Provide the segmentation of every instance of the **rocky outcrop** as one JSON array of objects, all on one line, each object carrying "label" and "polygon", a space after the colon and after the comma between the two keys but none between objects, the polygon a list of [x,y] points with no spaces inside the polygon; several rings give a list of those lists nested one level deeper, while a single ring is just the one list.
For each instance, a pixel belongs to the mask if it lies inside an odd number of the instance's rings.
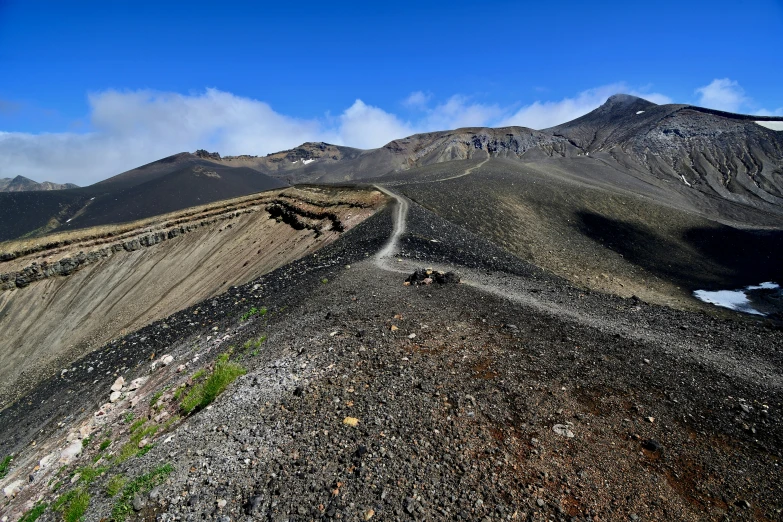
[{"label": "rocky outcrop", "polygon": [[46,181],[39,183],[23,176],[17,176],[14,178],[0,178],[0,192],[13,192],[36,191],[45,191],[78,188],[76,184],[68,183],[62,184]]},{"label": "rocky outcrop", "polygon": [[218,152],[210,152],[203,149],[199,149],[195,151],[194,155],[199,158],[216,160],[220,160],[222,158]]}]

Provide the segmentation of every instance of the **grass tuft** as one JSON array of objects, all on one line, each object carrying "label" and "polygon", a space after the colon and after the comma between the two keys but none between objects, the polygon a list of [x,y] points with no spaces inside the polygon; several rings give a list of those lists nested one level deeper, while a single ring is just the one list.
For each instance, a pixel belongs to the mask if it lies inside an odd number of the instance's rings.
[{"label": "grass tuft", "polygon": [[105,488],[105,493],[110,497],[114,497],[123,489],[127,482],[127,479],[123,475],[119,474],[110,478]]},{"label": "grass tuft", "polygon": [[3,479],[7,474],[9,470],[11,461],[13,460],[13,455],[7,455],[0,463],[0,479]]},{"label": "grass tuft", "polygon": [[111,439],[107,439],[103,441],[102,442],[99,447],[99,451],[103,451],[108,448],[111,444],[112,443]]},{"label": "grass tuft", "polygon": [[219,356],[217,360],[213,371],[206,379],[203,383],[195,385],[185,397],[180,406],[186,415],[204,408],[210,404],[235,380],[240,376],[246,373],[245,368],[237,364],[229,362],[229,354],[225,353]]},{"label": "grass tuft", "polygon": [[252,307],[240,317],[240,321],[245,321],[256,315],[262,316],[266,315],[267,311],[266,307],[256,308],[257,307]]},{"label": "grass tuft", "polygon": [[34,507],[28,511],[20,518],[18,522],[35,522],[43,513],[47,509],[47,504],[43,502],[38,502],[40,503],[36,503]]},{"label": "grass tuft", "polygon": [[133,480],[122,488],[122,494],[112,510],[112,519],[116,522],[123,522],[133,511],[132,502],[134,497],[137,493],[142,495],[147,493],[156,486],[162,483],[174,469],[169,463],[154,470]]},{"label": "grass tuft", "polygon": [[83,517],[89,507],[90,497],[89,493],[83,488],[79,487],[68,492],[58,497],[53,506],[54,511],[62,511],[63,515],[63,519],[67,522],[79,522]]}]

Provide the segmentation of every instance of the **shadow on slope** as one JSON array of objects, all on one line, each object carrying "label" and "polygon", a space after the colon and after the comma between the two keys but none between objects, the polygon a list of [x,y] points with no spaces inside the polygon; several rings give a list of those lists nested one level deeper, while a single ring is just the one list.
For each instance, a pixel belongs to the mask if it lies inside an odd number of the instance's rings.
[{"label": "shadow on slope", "polygon": [[783,281],[783,232],[760,230],[741,230],[726,226],[688,228],[682,235],[681,242],[663,236],[641,224],[628,222],[586,211],[575,212],[580,232],[621,255],[630,262],[654,274],[691,290],[700,289],[729,289],[742,287],[766,281]]}]

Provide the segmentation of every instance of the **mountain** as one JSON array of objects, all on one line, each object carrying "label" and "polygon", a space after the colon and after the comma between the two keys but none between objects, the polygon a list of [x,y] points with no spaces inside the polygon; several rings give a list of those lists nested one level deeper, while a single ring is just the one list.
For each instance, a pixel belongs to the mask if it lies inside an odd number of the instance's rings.
[{"label": "mountain", "polygon": [[133,221],[190,207],[285,186],[286,183],[247,167],[216,164],[191,153],[180,153],[117,175],[87,187],[45,192],[9,192],[0,194],[0,241],[26,236],[37,236],[52,232]]},{"label": "mountain", "polygon": [[657,105],[639,98],[625,95],[614,95],[602,106],[583,117],[549,129],[553,136],[565,138],[586,153],[598,154],[631,170],[640,170],[660,179],[675,180],[706,194],[764,208],[783,206],[783,133],[760,126],[747,116],[709,110],[687,105]]},{"label": "mountain", "polygon": [[17,176],[14,178],[0,178],[0,192],[44,191],[78,188],[77,185],[69,183],[63,184],[59,184],[47,181],[39,183],[23,176]]}]

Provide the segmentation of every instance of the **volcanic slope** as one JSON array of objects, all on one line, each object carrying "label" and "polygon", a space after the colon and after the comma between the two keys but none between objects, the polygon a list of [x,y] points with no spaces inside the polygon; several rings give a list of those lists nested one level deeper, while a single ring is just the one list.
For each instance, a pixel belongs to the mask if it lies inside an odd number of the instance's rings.
[{"label": "volcanic slope", "polygon": [[504,158],[526,163],[545,162],[551,159],[577,159],[583,156],[591,156],[605,163],[607,167],[661,188],[682,194],[686,188],[711,198],[715,197],[780,213],[783,197],[783,133],[758,125],[755,120],[783,121],[781,117],[748,116],[677,104],[660,105],[632,96],[619,94],[611,97],[600,107],[584,116],[555,127],[538,131],[522,127],[490,128],[468,128],[419,134],[395,140],[380,148],[363,151],[321,143],[306,143],[297,148],[263,157],[210,157],[209,161],[246,166],[290,182],[336,182],[356,180],[371,180],[429,165],[465,159]]},{"label": "volcanic slope", "polygon": [[0,178],[0,192],[42,191],[69,189],[70,188],[78,188],[77,185],[69,183],[61,184],[46,181],[39,183],[23,176],[17,176],[13,178]]},{"label": "volcanic slope", "polygon": [[321,248],[373,213],[386,197],[373,190],[291,188],[217,203],[130,224],[75,231],[33,240],[6,243],[0,268],[0,357],[5,362],[0,369],[0,406],[82,355],[127,332],[133,331]]},{"label": "volcanic slope", "polygon": [[[783,514],[781,467],[782,351],[780,331],[736,314],[728,321],[700,313],[685,312],[576,288],[402,197],[392,188],[398,206],[375,214],[317,252],[109,344],[73,364],[0,414],[0,455],[15,454],[2,487],[14,486],[14,496],[0,510],[12,520],[42,501],[43,521],[63,518],[51,505],[65,505],[72,498],[87,499],[86,521],[123,517],[135,520],[217,519],[312,520],[629,520],[776,520]],[[248,370],[208,407],[187,415],[180,404],[225,359]],[[415,268],[429,265],[458,272],[463,284],[405,286],[402,281]],[[105,404],[112,385],[122,375],[115,403]],[[266,306],[270,313],[241,320],[250,309]],[[110,486],[129,480],[115,497]]]},{"label": "volcanic slope", "polygon": [[75,230],[88,227],[129,222],[212,202],[280,187],[286,184],[249,168],[216,165],[194,154],[182,153],[140,167],[87,187],[57,191],[0,193],[0,241],[27,236],[38,236],[57,231]]},{"label": "volcanic slope", "polygon": [[466,160],[433,165],[380,180],[450,221],[491,240],[517,256],[565,278],[582,287],[613,293],[625,297],[638,296],[646,301],[683,308],[703,308],[691,293],[697,289],[730,289],[767,281],[783,281],[783,269],[778,261],[783,255],[783,222],[780,214],[695,192],[690,194],[645,182],[592,156],[561,158],[525,163],[503,159]]}]

